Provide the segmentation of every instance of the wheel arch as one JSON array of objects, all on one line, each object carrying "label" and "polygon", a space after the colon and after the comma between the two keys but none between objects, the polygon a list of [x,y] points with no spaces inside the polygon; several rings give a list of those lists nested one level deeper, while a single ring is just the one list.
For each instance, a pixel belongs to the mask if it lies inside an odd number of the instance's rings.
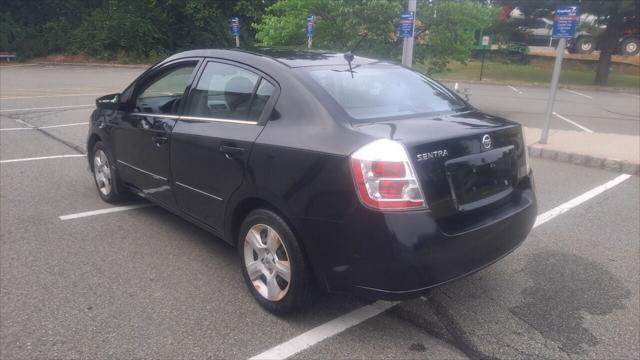
[{"label": "wheel arch", "polygon": [[251,195],[243,198],[237,202],[235,206],[227,212],[227,219],[225,229],[225,236],[228,242],[235,246],[239,246],[239,232],[243,222],[247,215],[253,211],[259,209],[266,209],[274,212],[281,217],[290,228],[294,235],[306,259],[310,266],[310,270],[314,279],[320,284],[326,288],[327,286],[325,279],[320,276],[321,272],[317,265],[309,254],[300,229],[291,218],[287,216],[285,212],[272,201],[267,200],[263,197],[255,195]]},{"label": "wheel arch", "polygon": [[89,137],[87,141],[87,146],[86,150],[88,163],[89,163],[90,171],[94,172],[93,171],[93,158],[92,156],[93,148],[97,142],[102,141],[103,141],[101,137],[96,133],[92,133]]}]

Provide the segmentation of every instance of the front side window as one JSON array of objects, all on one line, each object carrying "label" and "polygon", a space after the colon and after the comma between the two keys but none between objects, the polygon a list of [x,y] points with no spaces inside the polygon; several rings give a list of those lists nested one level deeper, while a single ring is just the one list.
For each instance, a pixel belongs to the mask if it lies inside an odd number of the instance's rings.
[{"label": "front side window", "polygon": [[[236,66],[214,62],[208,62],[196,87],[192,92],[192,97],[185,115],[198,117],[254,121],[258,119],[268,99],[273,91],[273,85],[263,79],[259,75]],[[256,92],[256,85],[260,83]]]},{"label": "front side window", "polygon": [[458,98],[440,89],[421,74],[398,66],[390,65],[370,65],[354,66],[352,75],[346,65],[339,68],[331,67],[311,68],[303,70],[309,72],[311,78],[324,90],[355,120],[368,120],[382,118],[432,114],[441,112],[454,111],[465,106]]},{"label": "front side window", "polygon": [[189,80],[197,63],[189,63],[177,67],[170,70],[148,84],[144,91],[137,97],[134,112],[143,113],[176,115],[180,103]]}]

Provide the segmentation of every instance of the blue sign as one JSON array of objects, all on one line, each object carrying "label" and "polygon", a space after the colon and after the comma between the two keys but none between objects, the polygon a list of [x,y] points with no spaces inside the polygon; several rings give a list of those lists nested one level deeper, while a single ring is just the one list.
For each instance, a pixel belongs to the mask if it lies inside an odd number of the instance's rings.
[{"label": "blue sign", "polygon": [[554,38],[574,38],[576,33],[576,27],[578,19],[578,6],[558,6],[555,11],[554,18],[552,36]]},{"label": "blue sign", "polygon": [[399,33],[399,37],[404,38],[409,38],[413,37],[415,15],[415,11],[409,11],[401,13],[400,18]]},{"label": "blue sign", "polygon": [[240,34],[240,30],[239,19],[238,17],[232,17],[231,20],[231,31],[232,35],[237,36],[241,35]]},{"label": "blue sign", "polygon": [[306,34],[308,37],[312,37],[314,32],[314,17],[313,15],[309,15],[307,18],[307,21]]}]

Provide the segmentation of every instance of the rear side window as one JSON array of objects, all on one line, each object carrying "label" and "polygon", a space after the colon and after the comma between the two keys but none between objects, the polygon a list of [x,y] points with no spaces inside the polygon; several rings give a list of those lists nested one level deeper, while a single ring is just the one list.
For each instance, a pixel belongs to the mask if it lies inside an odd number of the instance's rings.
[{"label": "rear side window", "polygon": [[185,89],[196,66],[195,62],[181,65],[166,72],[150,82],[145,89],[137,98],[135,104],[135,112],[158,114],[169,114],[173,115],[177,114],[178,106],[183,96]]},{"label": "rear side window", "polygon": [[454,96],[438,88],[423,75],[399,66],[389,65],[354,66],[352,75],[346,65],[339,68],[331,68],[325,67],[307,69],[312,79],[318,84],[355,120],[370,121],[374,119],[429,114],[456,110],[466,105]]},{"label": "rear side window", "polygon": [[208,62],[195,88],[192,92],[190,104],[185,114],[189,116],[224,119],[256,121],[262,112],[266,103],[273,92],[274,86],[254,73],[236,66],[214,62]]}]

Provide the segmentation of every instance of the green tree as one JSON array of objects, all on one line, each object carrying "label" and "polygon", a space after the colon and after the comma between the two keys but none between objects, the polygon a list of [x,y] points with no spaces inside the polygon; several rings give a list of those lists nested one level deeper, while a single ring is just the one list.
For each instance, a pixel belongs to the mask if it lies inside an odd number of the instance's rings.
[{"label": "green tree", "polygon": [[451,60],[465,63],[469,58],[475,41],[475,31],[484,30],[498,22],[499,8],[486,6],[482,2],[467,0],[459,1],[438,1],[433,4],[422,2],[417,10],[420,23],[416,26],[417,36],[416,58],[425,61],[429,71],[441,72]]},{"label": "green tree", "polygon": [[389,56],[399,53],[395,37],[396,25],[402,7],[400,0],[279,0],[267,9],[261,21],[253,25],[257,31],[256,38],[259,44],[265,46],[303,46],[306,42],[306,16],[315,15],[314,47],[341,51],[345,51],[354,46],[365,31],[368,35],[360,47],[360,54],[375,54]]},{"label": "green tree", "polygon": [[[266,10],[261,22],[254,25],[257,30],[256,38],[259,44],[267,46],[303,46],[305,42],[306,15],[312,14],[316,16],[314,36],[314,46],[321,48],[342,51],[350,49],[359,39],[359,35],[365,31],[368,35],[358,50],[359,54],[398,59],[402,49],[402,39],[398,38],[397,31],[400,13],[404,8],[406,1],[400,0],[280,0]],[[442,0],[431,3],[423,0],[419,2],[414,55],[415,62],[426,62],[430,70],[439,71],[445,68],[447,63],[452,60],[464,62],[468,59],[474,42],[474,31],[489,27],[497,18],[499,9],[486,6],[482,2],[467,0]]]}]

